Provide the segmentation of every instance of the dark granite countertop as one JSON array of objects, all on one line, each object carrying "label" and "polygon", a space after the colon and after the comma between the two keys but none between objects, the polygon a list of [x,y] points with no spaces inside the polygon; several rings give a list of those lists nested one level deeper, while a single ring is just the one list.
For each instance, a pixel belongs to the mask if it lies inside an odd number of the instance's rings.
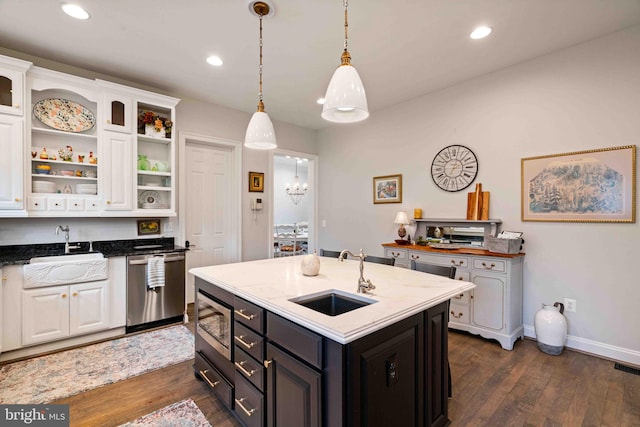
[{"label": "dark granite countertop", "polygon": [[[175,245],[174,238],[155,238],[153,239],[135,239],[127,240],[93,241],[93,251],[102,253],[105,257],[109,257],[175,252],[183,252],[189,249]],[[22,245],[0,246],[0,267],[7,265],[17,265],[28,264],[31,258],[35,257],[64,255],[64,243],[50,243],[46,244],[32,244]],[[72,242],[72,245],[79,244],[81,249],[70,250],[70,254],[76,254],[89,253],[90,242]]]}]

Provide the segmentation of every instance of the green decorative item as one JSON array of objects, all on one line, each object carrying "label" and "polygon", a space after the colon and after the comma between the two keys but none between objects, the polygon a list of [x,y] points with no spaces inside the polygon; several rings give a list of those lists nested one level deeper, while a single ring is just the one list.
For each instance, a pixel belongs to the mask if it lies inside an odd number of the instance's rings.
[{"label": "green decorative item", "polygon": [[137,166],[138,170],[142,170],[145,171],[150,169],[150,161],[148,160],[146,155],[138,155],[138,157]]}]

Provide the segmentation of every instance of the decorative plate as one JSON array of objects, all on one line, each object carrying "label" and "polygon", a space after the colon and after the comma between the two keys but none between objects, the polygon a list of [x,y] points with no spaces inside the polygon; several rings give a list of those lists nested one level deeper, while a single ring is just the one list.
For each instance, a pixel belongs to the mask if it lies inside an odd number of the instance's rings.
[{"label": "decorative plate", "polygon": [[92,128],[95,124],[95,115],[87,108],[75,102],[69,100],[57,98],[48,98],[40,101],[35,104],[33,110],[34,116],[45,125],[55,129],[67,132],[83,132]]},{"label": "decorative plate", "polygon": [[143,208],[147,208],[148,205],[150,209],[152,205],[157,205],[163,203],[162,199],[157,191],[149,190],[142,192],[139,196],[138,201]]}]

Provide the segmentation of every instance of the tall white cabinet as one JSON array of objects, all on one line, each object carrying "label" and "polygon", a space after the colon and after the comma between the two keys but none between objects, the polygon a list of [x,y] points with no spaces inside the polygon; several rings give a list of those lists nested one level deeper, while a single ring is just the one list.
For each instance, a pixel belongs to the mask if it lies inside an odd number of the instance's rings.
[{"label": "tall white cabinet", "polygon": [[7,212],[7,216],[19,215],[25,206],[24,187],[23,161],[25,153],[24,116],[26,71],[31,67],[31,63],[0,55],[0,151],[2,155],[0,159],[0,212]]},{"label": "tall white cabinet", "polygon": [[497,254],[481,249],[439,250],[424,246],[408,245],[398,245],[394,243],[383,244],[385,256],[395,258],[397,267],[409,268],[411,260],[431,264],[456,267],[456,279],[473,282],[476,286],[474,289],[460,294],[451,299],[449,315],[449,328],[468,332],[479,335],[485,338],[497,340],[504,349],[511,350],[518,339],[524,338],[523,315],[523,270],[524,254],[507,255]]}]

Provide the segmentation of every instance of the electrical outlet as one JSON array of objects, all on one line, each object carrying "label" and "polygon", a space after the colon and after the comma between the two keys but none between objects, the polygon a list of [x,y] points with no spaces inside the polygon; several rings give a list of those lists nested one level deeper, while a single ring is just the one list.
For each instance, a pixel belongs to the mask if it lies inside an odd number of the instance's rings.
[{"label": "electrical outlet", "polygon": [[577,303],[575,299],[571,299],[565,298],[564,301],[564,307],[565,311],[570,312],[576,312],[576,307]]}]

